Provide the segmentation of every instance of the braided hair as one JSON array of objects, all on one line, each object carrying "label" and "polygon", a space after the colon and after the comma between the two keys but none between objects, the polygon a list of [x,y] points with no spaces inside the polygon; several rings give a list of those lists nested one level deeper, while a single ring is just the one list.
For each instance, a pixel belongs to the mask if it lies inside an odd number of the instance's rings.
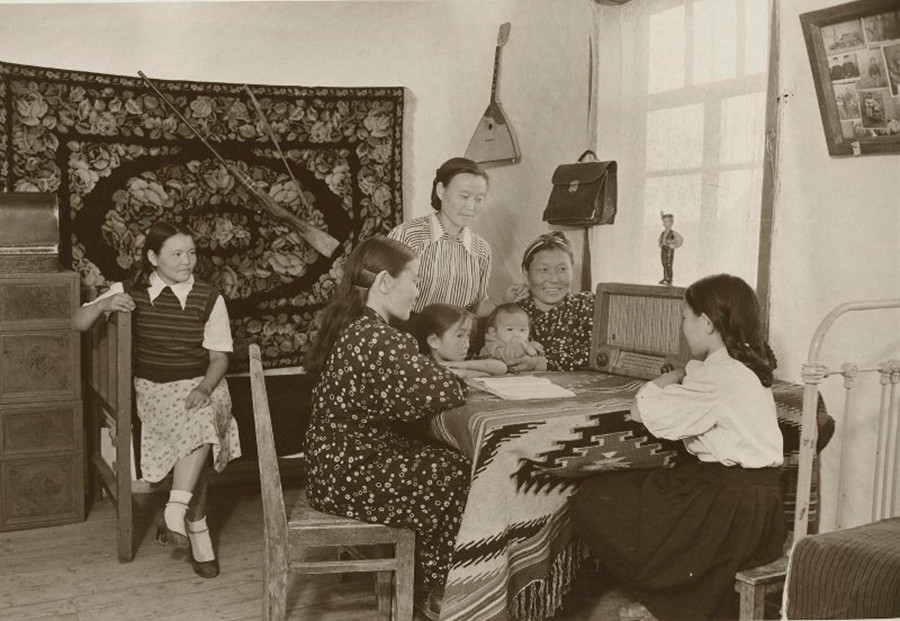
[{"label": "braided hair", "polygon": [[688,287],[685,293],[685,301],[697,315],[705,314],[721,336],[729,355],[742,363],[755,373],[764,387],[771,387],[773,380],[773,374],[777,361],[762,332],[760,305],[754,290],[741,278],[726,274],[719,274],[702,278]]}]

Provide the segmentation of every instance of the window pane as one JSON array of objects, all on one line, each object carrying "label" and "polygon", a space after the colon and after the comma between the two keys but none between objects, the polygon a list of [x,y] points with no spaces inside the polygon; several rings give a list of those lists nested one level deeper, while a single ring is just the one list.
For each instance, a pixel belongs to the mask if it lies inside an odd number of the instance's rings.
[{"label": "window pane", "polygon": [[712,245],[709,260],[710,265],[715,265],[715,270],[737,275],[752,283],[756,282],[758,247],[760,223],[758,202],[761,198],[761,185],[762,173],[760,168],[722,172],[719,177],[717,200],[717,216],[715,240]]},{"label": "window pane", "polygon": [[663,276],[663,271],[658,243],[659,236],[663,229],[660,212],[674,214],[673,229],[684,237],[684,245],[676,250],[673,268],[675,286],[686,286],[698,278],[697,272],[700,231],[701,174],[647,178],[645,185],[643,232],[640,252],[641,282],[658,282]]},{"label": "window pane", "polygon": [[685,85],[685,10],[682,5],[650,16],[649,22],[648,69],[648,92],[654,93],[681,88]]},{"label": "window pane", "polygon": [[703,104],[693,104],[693,105],[649,111],[647,115],[646,146],[646,167],[648,171],[657,171],[700,167],[702,163],[703,149]]},{"label": "window pane", "polygon": [[769,0],[745,0],[746,29],[745,48],[745,67],[744,74],[748,75],[766,73],[768,65],[769,10]]},{"label": "window pane", "polygon": [[762,160],[765,129],[765,95],[761,92],[722,99],[721,144],[721,157],[723,164],[755,163]]},{"label": "window pane", "polygon": [[734,78],[737,74],[737,0],[696,0],[694,4],[693,35],[693,83],[704,84]]}]

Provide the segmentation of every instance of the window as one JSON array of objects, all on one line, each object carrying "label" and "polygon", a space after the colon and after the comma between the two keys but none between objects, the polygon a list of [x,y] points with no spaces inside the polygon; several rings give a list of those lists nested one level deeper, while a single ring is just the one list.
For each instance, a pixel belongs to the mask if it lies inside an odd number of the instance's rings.
[{"label": "window", "polygon": [[[603,157],[620,161],[620,207],[616,225],[603,232],[594,273],[606,280],[655,283],[663,276],[658,244],[662,226],[660,212],[675,214],[674,229],[684,237],[684,245],[675,252],[675,285],[685,286],[703,275],[720,272],[735,273],[755,285],[757,278],[768,56],[769,0],[652,0],[600,11],[599,60],[620,57],[622,67],[614,74],[620,83],[613,96],[599,94],[598,144]],[[604,249],[615,236],[612,248],[632,257],[630,261],[620,257],[604,267]],[[612,25],[601,23],[606,18],[617,21],[618,41],[609,36]],[[609,87],[611,82],[599,80],[600,89]],[[605,116],[604,101],[613,114]]]}]

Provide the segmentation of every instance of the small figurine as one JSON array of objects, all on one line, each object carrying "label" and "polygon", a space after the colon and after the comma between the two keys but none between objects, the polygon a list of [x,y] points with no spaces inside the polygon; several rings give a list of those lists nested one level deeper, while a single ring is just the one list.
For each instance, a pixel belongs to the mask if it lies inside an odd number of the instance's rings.
[{"label": "small figurine", "polygon": [[658,244],[661,250],[660,255],[664,273],[663,279],[658,283],[665,285],[672,285],[673,277],[673,266],[675,249],[679,248],[683,243],[683,237],[678,233],[672,229],[674,221],[674,215],[670,213],[665,213],[661,211],[660,213],[664,229],[659,238]]}]

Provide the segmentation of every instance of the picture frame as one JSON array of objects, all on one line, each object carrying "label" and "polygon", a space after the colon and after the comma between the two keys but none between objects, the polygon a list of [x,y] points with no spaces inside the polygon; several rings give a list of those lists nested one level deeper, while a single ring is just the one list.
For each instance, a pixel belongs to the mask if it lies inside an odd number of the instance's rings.
[{"label": "picture frame", "polygon": [[829,154],[835,156],[894,153],[900,153],[900,0],[859,0],[854,2],[802,14],[800,20],[809,57]]}]

